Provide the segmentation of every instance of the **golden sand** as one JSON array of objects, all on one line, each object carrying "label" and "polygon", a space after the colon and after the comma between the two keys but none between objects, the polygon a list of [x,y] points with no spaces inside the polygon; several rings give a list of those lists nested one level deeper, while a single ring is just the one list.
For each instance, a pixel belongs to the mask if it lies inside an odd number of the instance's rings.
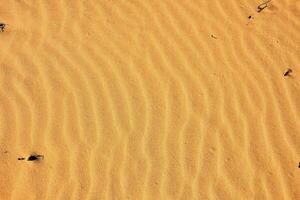
[{"label": "golden sand", "polygon": [[[1,46],[0,59],[0,200],[99,200],[106,199],[123,200],[204,200],[262,200],[266,199],[293,200],[300,199],[300,170],[298,166],[300,149],[300,0],[272,0],[259,13],[256,7],[264,1],[234,0],[203,1],[157,0],[146,1],[118,0],[55,0],[49,1],[35,0],[3,0],[0,4],[0,21],[8,24],[4,32],[0,33]],[[44,155],[44,159],[31,162],[17,158],[29,156],[32,152]],[[289,76],[282,76],[288,68],[293,69]]]}]

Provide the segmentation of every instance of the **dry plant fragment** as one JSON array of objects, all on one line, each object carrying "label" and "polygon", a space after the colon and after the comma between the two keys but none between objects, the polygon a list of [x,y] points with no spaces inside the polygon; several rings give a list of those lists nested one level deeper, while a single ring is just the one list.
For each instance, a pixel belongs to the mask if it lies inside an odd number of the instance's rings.
[{"label": "dry plant fragment", "polygon": [[268,6],[267,2],[268,3],[272,0],[269,0],[265,2],[259,5],[258,4],[257,11],[258,12],[260,12]]},{"label": "dry plant fragment", "polygon": [[292,69],[288,68],[284,73],[283,75],[286,76],[290,76],[290,73],[292,73]]}]

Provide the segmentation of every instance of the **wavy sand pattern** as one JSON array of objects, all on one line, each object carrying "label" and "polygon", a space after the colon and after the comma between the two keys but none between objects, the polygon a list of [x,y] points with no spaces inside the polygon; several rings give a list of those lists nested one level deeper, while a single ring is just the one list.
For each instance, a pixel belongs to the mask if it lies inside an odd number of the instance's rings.
[{"label": "wavy sand pattern", "polygon": [[[11,0],[0,2],[0,21],[9,24],[5,32],[1,33],[0,66],[0,200],[59,200],[76,199],[80,200],[121,199],[137,200],[178,199],[221,199],[300,199],[300,171],[298,167],[300,148],[300,79],[299,75],[300,61],[300,2],[295,0],[273,0],[260,12],[256,12],[256,7],[264,1],[157,1],[129,1],[121,0],[99,1],[90,0],[54,1]],[[44,154],[45,159],[37,162],[19,161],[17,157],[26,156],[32,153]],[[284,77],[283,73],[288,67],[293,70],[291,76]]]}]

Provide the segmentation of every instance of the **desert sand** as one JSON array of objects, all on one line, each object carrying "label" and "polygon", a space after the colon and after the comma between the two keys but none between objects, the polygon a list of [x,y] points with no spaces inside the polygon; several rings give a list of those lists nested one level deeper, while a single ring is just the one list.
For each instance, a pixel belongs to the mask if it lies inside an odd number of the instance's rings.
[{"label": "desert sand", "polygon": [[[8,24],[1,34],[0,62],[0,200],[100,200],[105,199],[123,200],[253,200],[293,200],[300,199],[300,100],[300,0],[272,0],[258,10],[257,6],[265,2],[256,0],[193,1],[165,0],[140,1],[124,0],[55,0],[51,1],[25,0],[0,1],[0,22]],[[30,161],[25,159],[34,153],[44,155],[44,159]],[[284,77],[287,69],[293,71]],[[26,160],[18,160],[21,156]]]}]

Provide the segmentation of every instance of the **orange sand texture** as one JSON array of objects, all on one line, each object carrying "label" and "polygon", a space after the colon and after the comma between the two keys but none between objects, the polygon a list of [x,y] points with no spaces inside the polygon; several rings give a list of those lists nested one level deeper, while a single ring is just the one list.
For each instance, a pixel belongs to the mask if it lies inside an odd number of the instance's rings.
[{"label": "orange sand texture", "polygon": [[[0,21],[8,24],[5,31],[0,33],[1,46],[0,55],[0,200],[124,200],[253,200],[300,200],[300,157],[300,0],[272,0],[260,13],[255,9],[264,1],[252,0],[186,0],[146,0],[142,1],[126,0],[3,0],[0,4]],[[17,158],[29,156],[32,152],[44,155],[44,159],[31,162]],[[282,76],[287,68],[292,68],[291,76]]]}]

